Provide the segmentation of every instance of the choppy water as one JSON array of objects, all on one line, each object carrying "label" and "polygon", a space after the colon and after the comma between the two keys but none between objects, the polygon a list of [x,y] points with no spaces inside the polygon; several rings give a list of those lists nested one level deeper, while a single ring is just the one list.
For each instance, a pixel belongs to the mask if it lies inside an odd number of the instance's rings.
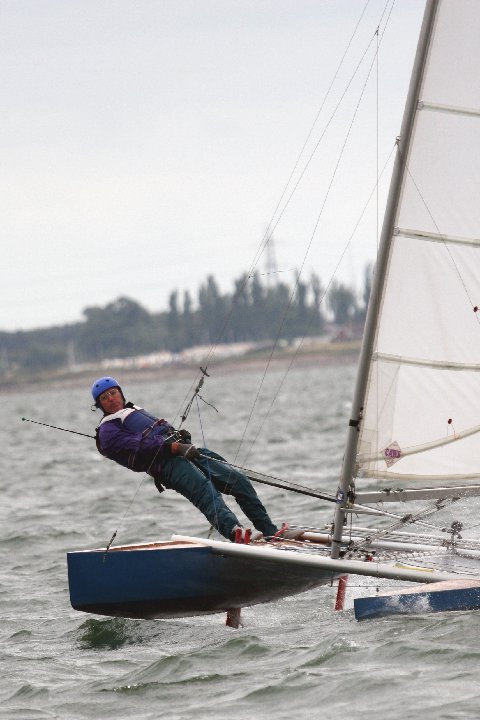
[{"label": "choppy water", "polygon": [[[333,614],[334,589],[326,587],[270,605],[243,610],[244,627],[236,632],[225,627],[222,615],[156,622],[110,619],[76,613],[69,605],[65,551],[105,545],[120,520],[140,478],[100,457],[91,440],[20,422],[22,415],[91,433],[95,423],[86,389],[14,393],[3,397],[1,478],[0,659],[0,718],[133,719],[201,720],[211,718],[286,720],[293,718],[475,718],[479,716],[480,614],[473,612],[403,617],[356,623],[351,609]],[[341,459],[355,370],[352,366],[294,369],[246,463],[251,467],[334,491]],[[202,423],[207,445],[233,460],[261,374],[237,371],[210,379],[203,395],[220,409],[220,414],[202,406]],[[196,535],[205,534],[208,528],[201,515],[173,491],[159,495],[147,479],[117,537],[121,543],[167,537],[174,531]],[[320,525],[331,519],[331,508],[317,501],[268,487],[259,490],[275,520]],[[133,382],[126,386],[129,398],[172,420],[189,385],[184,378],[175,381]],[[283,371],[271,372],[259,410],[266,409]],[[200,445],[198,421],[193,412],[187,425]],[[262,413],[252,422],[251,433],[255,435]],[[250,442],[237,458],[242,462]]]}]

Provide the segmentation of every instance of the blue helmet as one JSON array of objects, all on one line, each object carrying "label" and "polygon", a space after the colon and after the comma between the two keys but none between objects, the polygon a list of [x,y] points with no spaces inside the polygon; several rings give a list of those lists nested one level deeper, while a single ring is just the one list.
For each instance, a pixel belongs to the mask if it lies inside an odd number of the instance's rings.
[{"label": "blue helmet", "polygon": [[119,383],[112,377],[106,376],[98,379],[93,383],[91,391],[93,399],[96,405],[98,405],[98,399],[100,395],[108,389],[117,387],[121,390]]}]

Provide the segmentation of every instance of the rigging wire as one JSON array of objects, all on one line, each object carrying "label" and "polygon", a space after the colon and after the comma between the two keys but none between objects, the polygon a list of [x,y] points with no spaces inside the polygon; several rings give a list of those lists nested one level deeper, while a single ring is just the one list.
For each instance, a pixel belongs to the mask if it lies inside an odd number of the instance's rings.
[{"label": "rigging wire", "polygon": [[449,498],[441,498],[436,501],[434,505],[420,510],[416,513],[410,513],[404,516],[386,528],[380,529],[363,539],[357,541],[350,546],[348,550],[353,550],[358,549],[376,539],[387,536],[396,530],[408,524],[417,523],[432,514],[443,510],[448,506],[459,500],[458,496]]},{"label": "rigging wire", "polygon": [[[234,461],[236,461],[245,437],[248,427],[250,423],[275,351],[277,347],[285,321],[287,317],[300,281],[305,264],[314,239],[329,196],[349,138],[373,68],[378,52],[378,46],[369,68],[356,105],[331,177],[318,215],[310,238],[291,294],[287,305],[282,316],[275,340],[267,361],[265,369],[263,374],[246,423]],[[378,180],[375,185],[378,187]]]},{"label": "rigging wire", "polygon": [[[399,148],[405,169],[428,215],[434,226],[446,252],[447,252],[455,273],[462,287],[468,301],[469,306],[475,310],[477,325],[480,325],[480,319],[477,313],[477,309],[470,294],[465,280],[459,266],[454,257],[450,249],[447,238],[441,231],[432,211],[410,169],[405,157]],[[388,529],[381,532],[384,536],[395,529],[395,525]],[[429,514],[436,511],[436,506],[432,509],[427,508],[426,513]],[[476,528],[479,524],[463,530],[464,532]],[[377,427],[378,425],[378,405],[377,407]],[[432,527],[438,530],[441,528]],[[378,452],[378,443],[377,445],[377,454]],[[377,366],[377,374],[378,372],[378,364]],[[378,393],[377,395],[377,403],[378,401]]]},{"label": "rigging wire", "polygon": [[[275,216],[287,191],[289,185],[306,147],[323,108],[329,95],[360,24],[369,1],[367,0],[344,52],[319,110],[295,163],[269,223],[266,231],[243,282],[244,288],[252,275],[266,247],[306,172],[342,102],[361,66],[375,37],[375,33],[369,42],[343,91],[339,100],[329,118],[314,148],[306,162],[278,217],[274,222]],[[218,345],[225,332],[234,310],[234,302],[226,315],[223,323],[212,345],[203,362],[206,369],[215,353]],[[181,403],[180,408],[184,406],[194,387],[197,380],[193,380]],[[390,0],[387,0],[380,18],[380,24],[384,16]],[[179,408],[174,419],[174,426],[181,411]],[[391,8],[386,23],[387,25],[391,14]]]},{"label": "rigging wire", "polygon": [[[319,305],[322,304],[331,287],[345,255],[359,226],[382,177],[390,161],[396,146],[393,145],[380,174],[367,200],[364,205],[359,217],[339,257],[332,274],[320,298]],[[271,412],[278,396],[295,361],[300,351],[304,341],[315,318],[312,317],[308,322],[306,330],[293,354],[285,372],[277,387],[270,404],[259,427],[252,440],[250,448],[243,461],[246,462],[252,451],[253,447]]]},{"label": "rigging wire", "polygon": [[95,436],[81,432],[75,430],[67,429],[57,426],[43,422],[37,421],[22,416],[21,420],[24,421],[55,429],[74,434],[90,438],[95,440]]},{"label": "rigging wire", "polygon": [[[269,235],[266,234],[263,241],[264,245],[260,253],[261,255],[272,236],[291,200],[306,172],[314,156],[333,120],[340,106],[359,70],[372,44],[378,33],[378,29],[382,21],[390,1],[386,2],[376,29],[361,57],[342,93],[339,100],[327,121],[323,130],[319,138],[307,160],[281,212],[275,222]],[[392,0],[392,5],[388,13],[387,18],[382,34],[382,39],[388,23],[396,0]],[[277,210],[280,204],[280,201],[270,221],[268,228],[272,225]],[[250,271],[250,275],[259,261],[259,257],[254,263]],[[306,141],[297,161],[297,166],[307,142]],[[376,56],[378,53],[379,44],[377,39],[377,45]],[[333,84],[333,80],[327,92],[329,93]],[[288,182],[282,195],[285,195],[288,184]],[[354,34],[355,34],[360,21],[359,21],[355,29]],[[347,52],[345,52],[341,62],[342,62]],[[292,171],[289,182],[294,173]],[[353,34],[349,44],[353,38]],[[340,68],[340,63],[337,73]]]},{"label": "rigging wire", "polygon": [[[252,471],[242,467],[234,465],[220,459],[216,460],[244,474],[252,481],[326,501],[336,503],[336,496],[284,479],[262,473]],[[414,522],[422,526],[439,531],[446,532],[446,528],[439,528],[433,524],[424,522],[419,517],[403,516],[376,507],[376,514],[397,519],[403,527],[407,522]],[[116,529],[106,547],[104,555],[104,562],[110,548],[144,481],[155,460],[156,454],[147,473],[142,477]],[[81,432],[22,417],[22,420],[50,428],[83,436],[92,439],[96,437]],[[353,506],[350,510],[350,537],[352,533],[352,523],[355,510]],[[476,528],[479,524],[466,528],[462,525],[462,533]],[[470,540],[468,547],[480,545],[480,541]],[[371,506],[361,504],[358,508],[372,509]],[[444,509],[436,505],[432,511]],[[205,445],[205,438],[202,425],[202,438]],[[384,530],[390,534],[394,531],[389,528]],[[197,408],[200,415],[200,409],[197,397]],[[460,498],[451,498],[452,503]],[[207,460],[209,456],[203,455]],[[424,515],[429,514],[422,511]]]},{"label": "rigging wire", "polygon": [[[361,65],[372,43],[372,38],[353,73],[318,140],[309,156],[284,205],[274,224],[272,223],[290,184],[310,139],[322,110],[367,7],[369,0],[367,0],[324,99],[300,152],[279,200],[259,249],[245,278],[243,285],[244,288],[259,261],[261,256],[272,236],[309,166]],[[299,285],[301,276],[326,203],[328,198],[364,93],[374,63],[379,54],[378,26],[374,35],[377,39],[377,45],[374,59],[371,64],[343,144],[309,242],[293,289],[281,320],[280,326],[259,387],[237,451],[235,455],[235,461],[239,453],[259,396],[282,330],[294,297]],[[205,360],[205,369],[201,368],[202,375],[196,387],[192,398],[182,416],[182,424],[188,415],[194,399],[198,402],[199,390],[207,373],[208,365],[224,332],[233,312],[235,305],[232,301],[232,306],[214,343]],[[117,533],[137,495],[145,479],[146,474],[139,484],[126,510],[105,551],[106,555]],[[186,394],[182,406],[195,384],[195,380]],[[394,3],[393,1],[382,36],[385,31]],[[146,473],[148,474],[156,458],[156,454]],[[382,19],[388,5],[387,1],[382,14]],[[174,424],[179,413],[175,417]]]},{"label": "rigging wire", "polygon": [[[218,527],[218,510],[214,486],[212,480],[209,459],[207,455],[202,456],[206,459],[207,471],[207,476],[209,481],[216,522]],[[199,399],[198,394],[196,397],[196,403],[199,422],[201,431],[203,446],[205,449],[207,446],[203,426],[201,414],[200,410]],[[215,529],[213,525],[210,525],[210,530],[208,534],[208,539],[210,537],[214,529]]]},{"label": "rigging wire", "polygon": [[120,520],[117,525],[115,530],[106,546],[103,557],[103,562],[105,562],[108,553],[118,533],[124,522],[126,517],[130,510],[146,478],[146,474],[143,474]]},{"label": "rigging wire", "polygon": [[[476,314],[478,309],[476,305],[475,307],[459,267],[451,251],[445,236],[441,231],[426,200],[412,174],[404,156],[402,158],[406,171],[412,182],[422,203],[435,227],[438,234],[441,239],[467,298],[470,306]],[[406,520],[408,522],[416,522],[419,517],[424,517],[432,513],[442,509],[446,505],[440,505],[443,501],[439,499],[433,508],[427,508]],[[395,530],[399,524],[394,525],[377,533],[375,537],[387,535]],[[377,164],[378,162],[378,64],[377,66]],[[377,393],[377,428],[379,423],[379,410],[378,403],[379,399]],[[378,237],[378,193],[377,195],[377,239]],[[378,385],[378,375],[379,369],[377,363],[377,387]],[[480,317],[476,315],[477,323],[480,323]],[[450,502],[454,502],[459,498],[452,498]],[[377,240],[377,256],[378,254],[378,238]],[[377,306],[377,316],[379,312],[379,306]],[[399,521],[403,524],[405,519]],[[378,442],[378,432],[377,434],[377,444]]]},{"label": "rigging wire", "polygon": [[[150,473],[163,446],[159,446],[152,459],[146,471],[142,472],[142,476],[121,518],[106,547],[103,558],[103,562],[105,562],[107,554],[120,529],[136,498],[147,477],[147,476],[152,477],[154,476]],[[173,434],[165,438],[167,441],[177,434],[174,432]]]},{"label": "rigging wire", "polygon": [[266,229],[262,240],[253,261],[249,273],[250,276],[258,263],[280,220],[309,165],[319,145],[340,105],[364,58],[367,53],[372,41],[370,41],[340,99],[325,127],[312,153],[308,159],[297,181],[289,198],[280,215],[273,226],[274,220],[302,158],[317,123],[345,59],[369,3],[369,0],[367,0],[362,11],[328,88],[319,109],[296,160],[293,168],[286,183]]},{"label": "rigging wire", "polygon": [[405,158],[405,168],[427,212],[435,227],[445,249],[448,254],[454,268],[469,302],[470,306],[474,309],[476,316],[477,323],[480,325],[480,318],[477,313],[477,309],[471,297],[464,279],[456,261],[452,254],[445,235],[441,232],[432,212],[411,172]]}]

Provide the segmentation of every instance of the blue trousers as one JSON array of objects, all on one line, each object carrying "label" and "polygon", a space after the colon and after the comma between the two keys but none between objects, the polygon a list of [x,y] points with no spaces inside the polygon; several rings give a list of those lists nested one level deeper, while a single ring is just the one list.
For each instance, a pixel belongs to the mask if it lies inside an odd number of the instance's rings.
[{"label": "blue trousers", "polygon": [[191,462],[179,456],[174,456],[163,462],[159,473],[154,476],[158,488],[158,483],[183,495],[203,513],[212,526],[216,528],[220,534],[229,540],[233,528],[240,523],[237,517],[228,507],[224,501],[221,493],[233,496],[243,512],[257,530],[268,536],[275,534],[277,528],[271,520],[250,482],[243,474],[227,465],[221,456],[204,448],[198,448],[205,457]]}]

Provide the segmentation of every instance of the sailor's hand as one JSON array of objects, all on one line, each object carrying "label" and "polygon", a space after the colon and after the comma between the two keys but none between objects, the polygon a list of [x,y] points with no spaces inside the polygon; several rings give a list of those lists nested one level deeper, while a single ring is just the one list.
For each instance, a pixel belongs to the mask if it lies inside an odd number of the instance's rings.
[{"label": "sailor's hand", "polygon": [[200,457],[200,453],[194,445],[188,443],[172,442],[171,447],[172,453],[175,455],[179,455],[183,457],[188,460],[193,460]]},{"label": "sailor's hand", "polygon": [[181,429],[177,431],[181,442],[184,443],[191,444],[191,434],[188,430],[184,429]]}]

